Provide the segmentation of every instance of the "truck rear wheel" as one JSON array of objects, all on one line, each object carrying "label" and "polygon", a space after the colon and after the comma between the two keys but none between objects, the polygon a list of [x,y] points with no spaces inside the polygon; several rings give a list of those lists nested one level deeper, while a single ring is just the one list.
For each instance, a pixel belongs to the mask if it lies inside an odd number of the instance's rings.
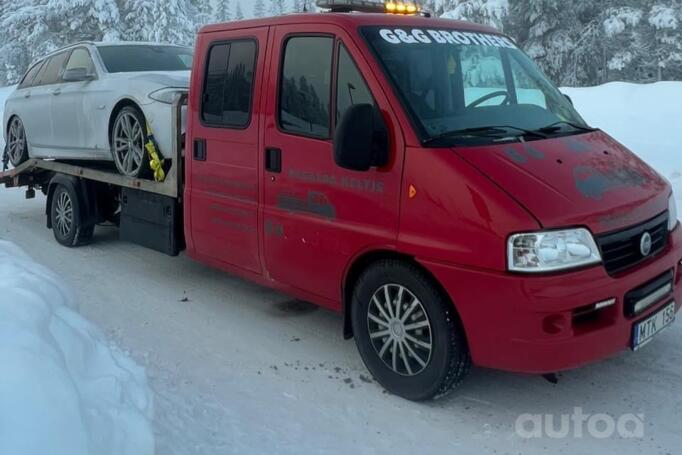
[{"label": "truck rear wheel", "polygon": [[354,290],[351,313],[353,331],[358,349],[365,364],[377,381],[391,393],[410,400],[421,401],[440,397],[446,394],[462,381],[470,369],[471,361],[464,331],[453,306],[425,273],[416,266],[402,261],[390,259],[379,261],[366,270],[360,278]]},{"label": "truck rear wheel", "polygon": [[56,187],[52,196],[50,213],[51,217],[51,222],[54,236],[59,244],[69,247],[74,247],[90,241],[94,233],[94,226],[84,227],[81,225],[80,206],[77,196],[72,188],[66,185],[58,184]]}]

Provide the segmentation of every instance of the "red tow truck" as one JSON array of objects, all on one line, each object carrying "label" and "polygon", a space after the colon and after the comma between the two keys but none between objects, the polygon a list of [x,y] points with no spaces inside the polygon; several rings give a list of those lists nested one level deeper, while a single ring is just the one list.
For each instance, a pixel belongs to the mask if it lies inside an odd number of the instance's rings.
[{"label": "red tow truck", "polygon": [[[120,225],[121,237],[175,256],[184,249],[193,259],[342,313],[346,338],[354,337],[367,368],[388,391],[409,399],[422,400],[444,395],[464,378],[471,364],[516,372],[548,374],[597,361],[628,349],[638,350],[673,321],[682,301],[682,235],[670,184],[623,146],[603,132],[588,126],[566,98],[508,36],[484,26],[429,17],[402,3],[378,4],[364,0],[320,1],[331,11],[206,26],[198,33],[189,95],[175,98],[175,146],[165,182],[131,179],[91,165],[33,159],[0,176],[7,187],[28,186],[27,197],[39,189],[47,196],[47,223],[60,243],[72,247],[92,239],[94,226],[107,219]],[[181,108],[187,103],[186,139],[181,138]]]}]

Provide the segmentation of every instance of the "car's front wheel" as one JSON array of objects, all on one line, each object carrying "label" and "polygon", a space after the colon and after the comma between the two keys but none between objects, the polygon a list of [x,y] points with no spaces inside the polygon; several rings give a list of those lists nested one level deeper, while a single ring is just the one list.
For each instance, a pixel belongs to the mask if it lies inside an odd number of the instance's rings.
[{"label": "car's front wheel", "polygon": [[136,108],[132,106],[127,106],[119,111],[114,121],[111,136],[111,148],[114,161],[119,173],[130,177],[143,178],[149,173],[150,167],[148,156],[145,146],[147,140],[146,127],[146,123],[143,114]]},{"label": "car's front wheel", "polygon": [[470,368],[470,356],[463,328],[452,304],[422,270],[410,263],[391,259],[377,262],[365,271],[358,281],[354,292],[351,313],[354,336],[361,356],[375,379],[391,393],[412,400],[425,400],[443,396],[463,380]]},{"label": "car's front wheel", "polygon": [[10,162],[15,168],[29,159],[28,152],[28,148],[25,129],[19,117],[14,116],[11,121],[8,128],[7,143],[7,151]]}]

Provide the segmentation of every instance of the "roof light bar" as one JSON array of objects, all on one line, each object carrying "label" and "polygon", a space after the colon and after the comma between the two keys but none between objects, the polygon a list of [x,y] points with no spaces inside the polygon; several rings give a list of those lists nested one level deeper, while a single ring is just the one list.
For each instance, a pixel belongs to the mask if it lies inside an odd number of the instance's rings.
[{"label": "roof light bar", "polygon": [[410,1],[394,0],[379,1],[367,0],[317,0],[317,6],[321,8],[328,9],[332,12],[354,12],[377,13],[384,13],[406,15],[415,15],[419,14],[428,15],[422,11],[416,3]]}]

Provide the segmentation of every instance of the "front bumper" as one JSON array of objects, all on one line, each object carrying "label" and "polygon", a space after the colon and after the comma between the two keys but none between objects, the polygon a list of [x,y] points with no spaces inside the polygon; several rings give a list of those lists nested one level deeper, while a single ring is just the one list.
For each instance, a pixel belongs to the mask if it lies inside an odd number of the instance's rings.
[{"label": "front bumper", "polygon": [[[448,292],[462,319],[474,363],[479,366],[524,373],[550,373],[574,368],[609,357],[630,347],[633,324],[647,318],[675,299],[677,312],[682,302],[682,227],[678,226],[672,233],[667,248],[657,256],[617,277],[608,276],[603,266],[554,275],[534,276],[477,270],[423,260],[419,261],[431,271]],[[636,316],[628,317],[624,308],[625,295],[629,292],[672,270],[673,290]],[[585,318],[585,309],[597,303],[616,298],[615,304],[590,313]]]}]

